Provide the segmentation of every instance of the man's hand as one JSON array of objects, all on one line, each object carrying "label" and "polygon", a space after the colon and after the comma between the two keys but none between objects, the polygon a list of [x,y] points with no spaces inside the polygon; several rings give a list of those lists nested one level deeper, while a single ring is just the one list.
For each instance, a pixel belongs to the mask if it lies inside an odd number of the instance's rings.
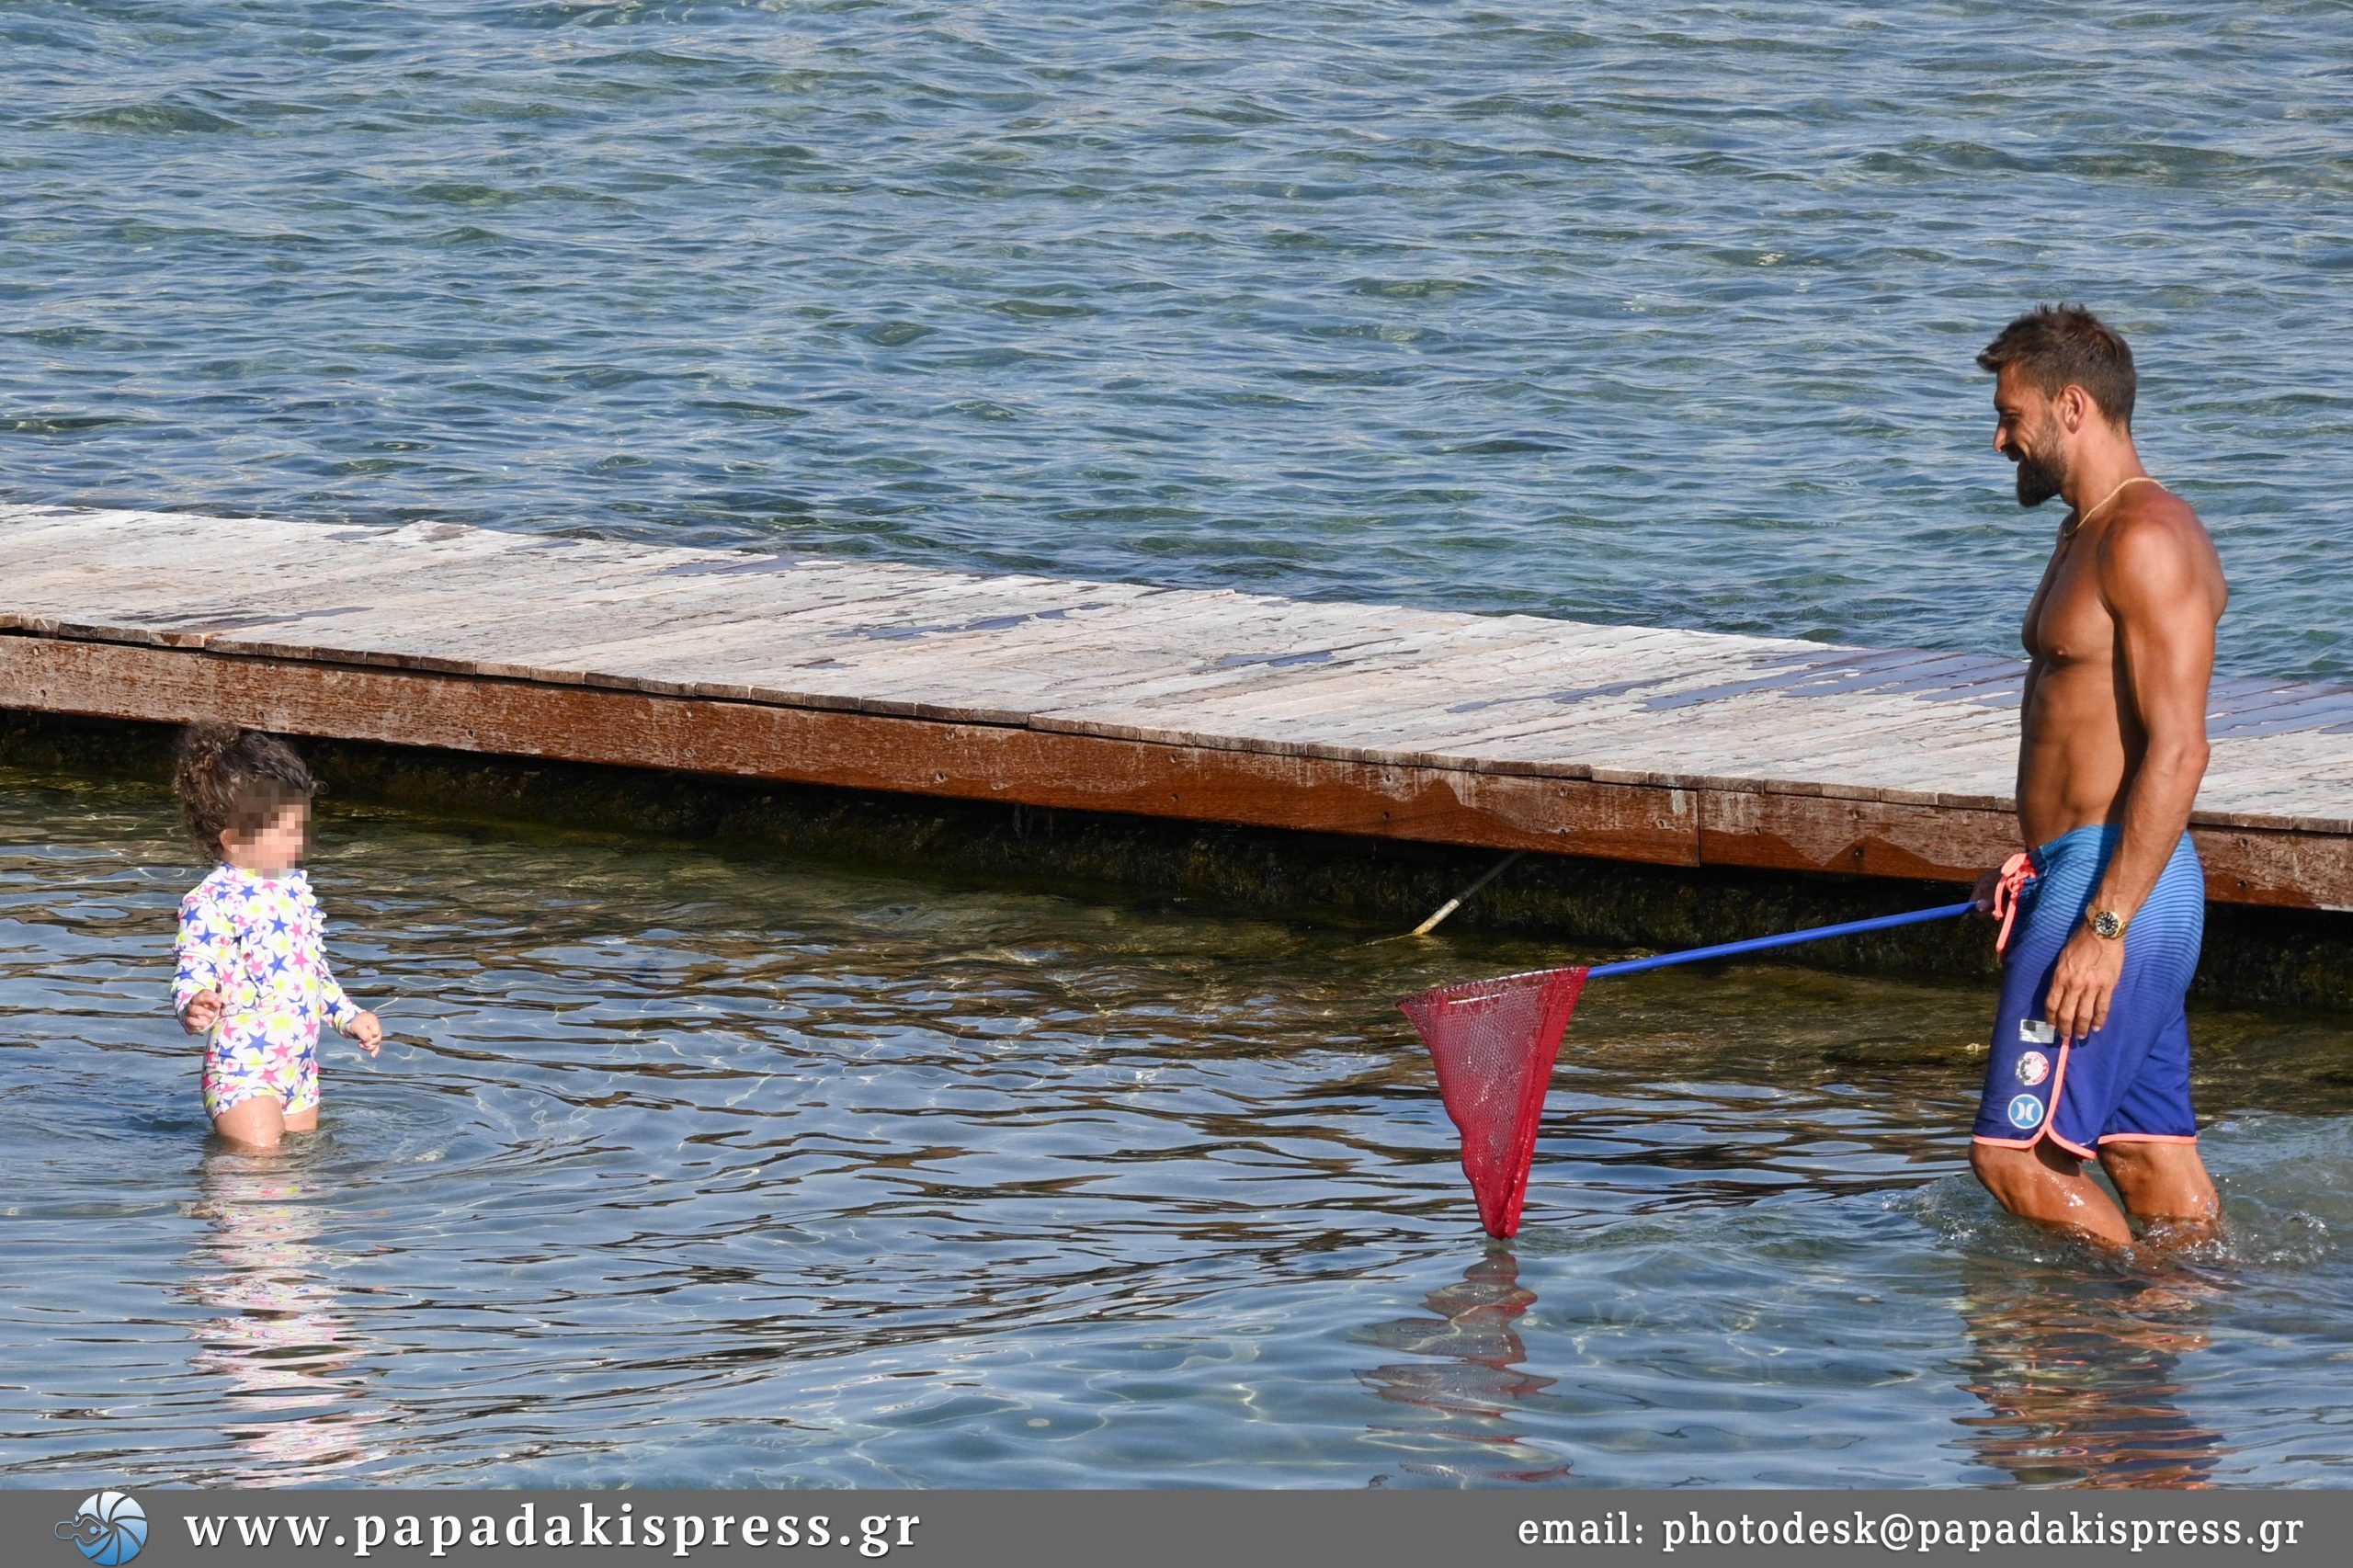
[{"label": "man's hand", "polygon": [[1984,872],[1978,881],[1972,896],[1978,914],[1991,917],[1995,909],[1995,893],[2001,881],[2003,873],[2000,867]]},{"label": "man's hand", "polygon": [[378,1055],[382,1034],[381,1023],[374,1014],[362,1011],[353,1021],[348,1035],[372,1057]]},{"label": "man's hand", "polygon": [[223,999],[218,992],[207,989],[192,997],[179,1017],[184,1028],[188,1034],[209,1034],[218,1023],[223,1008]]},{"label": "man's hand", "polygon": [[2078,929],[2062,950],[2053,971],[2052,986],[2045,1002],[2045,1017],[2063,1043],[2079,1042],[2104,1027],[2124,961],[2124,939],[2103,939],[2087,928]]}]

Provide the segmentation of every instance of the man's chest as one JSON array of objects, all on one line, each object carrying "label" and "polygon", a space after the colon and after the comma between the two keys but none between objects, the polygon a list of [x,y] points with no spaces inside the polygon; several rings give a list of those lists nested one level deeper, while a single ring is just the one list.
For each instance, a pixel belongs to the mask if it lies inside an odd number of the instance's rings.
[{"label": "man's chest", "polygon": [[2112,661],[2116,625],[2098,590],[2097,576],[2088,559],[2062,557],[2054,562],[2022,628],[2022,642],[2042,669],[2048,670],[2091,664],[2106,665]]}]

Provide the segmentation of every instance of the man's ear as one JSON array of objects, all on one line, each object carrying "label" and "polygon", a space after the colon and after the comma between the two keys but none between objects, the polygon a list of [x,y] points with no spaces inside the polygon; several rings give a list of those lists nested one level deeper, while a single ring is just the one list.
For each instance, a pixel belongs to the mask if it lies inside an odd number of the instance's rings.
[{"label": "man's ear", "polygon": [[2057,400],[2057,408],[2065,429],[2071,434],[2077,432],[2088,422],[2094,411],[2094,406],[2087,393],[2080,385],[2071,383],[2063,387]]}]

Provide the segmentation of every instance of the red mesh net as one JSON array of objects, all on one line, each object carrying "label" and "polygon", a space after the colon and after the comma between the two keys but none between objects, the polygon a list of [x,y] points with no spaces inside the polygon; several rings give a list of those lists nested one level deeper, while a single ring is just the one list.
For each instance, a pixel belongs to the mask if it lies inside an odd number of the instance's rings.
[{"label": "red mesh net", "polygon": [[1487,1233],[1504,1237],[1516,1234],[1550,1074],[1587,973],[1583,967],[1527,973],[1433,990],[1402,1000],[1399,1005],[1420,1034],[1433,1059],[1445,1107],[1461,1135],[1462,1159]]}]

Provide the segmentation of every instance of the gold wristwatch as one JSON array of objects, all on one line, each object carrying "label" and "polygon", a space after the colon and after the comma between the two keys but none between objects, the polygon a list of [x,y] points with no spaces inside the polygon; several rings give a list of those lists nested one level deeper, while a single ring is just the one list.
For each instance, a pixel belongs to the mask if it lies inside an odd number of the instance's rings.
[{"label": "gold wristwatch", "polygon": [[2114,911],[2104,908],[2096,908],[2087,912],[2086,921],[2092,932],[2102,939],[2116,940],[2123,936],[2128,922]]}]

